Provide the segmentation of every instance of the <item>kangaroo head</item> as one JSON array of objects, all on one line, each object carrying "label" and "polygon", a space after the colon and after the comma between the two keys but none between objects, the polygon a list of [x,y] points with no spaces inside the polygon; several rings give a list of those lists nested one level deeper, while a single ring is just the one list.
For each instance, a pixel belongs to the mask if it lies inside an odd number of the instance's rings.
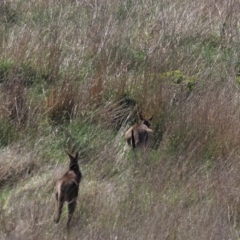
[{"label": "kangaroo head", "polygon": [[70,166],[77,165],[78,165],[78,156],[79,156],[78,152],[76,153],[75,154],[75,155],[72,154],[68,152],[66,152],[68,155],[70,159]]},{"label": "kangaroo head", "polygon": [[146,125],[149,129],[150,128],[152,119],[153,119],[153,116],[151,116],[151,117],[147,119],[143,118],[141,112],[140,115],[139,114],[140,118],[140,119],[142,123],[142,124]]}]

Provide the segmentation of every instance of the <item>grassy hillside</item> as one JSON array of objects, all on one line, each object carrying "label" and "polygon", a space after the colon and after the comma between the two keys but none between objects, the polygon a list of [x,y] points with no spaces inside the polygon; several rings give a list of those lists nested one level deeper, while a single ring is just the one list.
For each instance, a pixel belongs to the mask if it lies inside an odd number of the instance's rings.
[{"label": "grassy hillside", "polygon": [[[32,1],[17,0],[0,2],[0,239],[136,239],[140,240],[163,239],[239,239],[240,233],[240,163],[239,159],[240,113],[240,4],[236,1],[212,1],[168,0],[156,1],[108,0],[94,1],[66,0]],[[68,168],[68,160],[65,151],[75,145],[79,151],[80,165],[83,175],[77,207],[73,217],[70,232],[66,230],[67,211],[65,208],[59,225],[53,223],[55,202],[54,189],[56,181]],[[130,125],[138,121],[137,114],[140,110],[147,117],[153,115],[151,146],[146,154],[138,154],[139,164],[134,164],[134,155],[124,141],[124,134]]]}]

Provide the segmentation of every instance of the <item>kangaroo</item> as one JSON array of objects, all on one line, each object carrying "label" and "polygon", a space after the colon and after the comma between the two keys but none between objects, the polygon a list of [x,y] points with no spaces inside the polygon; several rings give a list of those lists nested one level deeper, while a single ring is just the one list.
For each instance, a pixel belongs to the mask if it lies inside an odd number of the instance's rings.
[{"label": "kangaroo", "polygon": [[59,222],[61,215],[63,206],[65,201],[68,202],[68,214],[67,227],[69,227],[73,213],[74,213],[76,205],[76,201],[78,196],[79,186],[82,176],[78,163],[78,153],[75,154],[75,156],[67,152],[68,155],[70,159],[69,169],[62,177],[62,178],[57,181],[56,188],[56,199],[57,203],[56,207],[57,213],[54,219],[54,222],[57,223]]},{"label": "kangaroo", "polygon": [[[133,149],[137,148],[141,148],[145,149],[148,143],[149,135],[150,134],[153,132],[150,128],[151,123],[149,122],[151,121],[153,117],[151,117],[147,119],[143,118],[141,114],[140,115],[141,123],[136,124],[129,128],[127,132],[125,133],[125,137],[127,141],[128,145],[133,147]],[[133,142],[134,140],[134,144]]]}]

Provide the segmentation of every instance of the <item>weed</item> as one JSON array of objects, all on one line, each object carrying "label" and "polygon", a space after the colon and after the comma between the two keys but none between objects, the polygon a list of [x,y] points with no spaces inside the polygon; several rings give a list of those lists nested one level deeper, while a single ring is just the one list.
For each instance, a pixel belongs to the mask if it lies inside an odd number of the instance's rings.
[{"label": "weed", "polygon": [[1,2],[0,5],[0,22],[1,22],[5,24],[14,24],[16,23],[18,19],[18,15],[17,10],[13,7],[14,5],[9,2]]},{"label": "weed", "polygon": [[64,122],[65,121],[69,121],[73,118],[74,112],[76,93],[76,89],[74,89],[74,85],[68,84],[69,83],[64,83],[59,89],[57,86],[52,88],[48,97],[46,106],[47,112],[48,117],[53,124],[59,124]]},{"label": "weed", "polygon": [[18,140],[18,131],[16,127],[7,119],[2,118],[1,120],[0,118],[0,136],[1,134],[0,141],[0,146],[2,147],[7,146],[13,142],[14,141]]}]

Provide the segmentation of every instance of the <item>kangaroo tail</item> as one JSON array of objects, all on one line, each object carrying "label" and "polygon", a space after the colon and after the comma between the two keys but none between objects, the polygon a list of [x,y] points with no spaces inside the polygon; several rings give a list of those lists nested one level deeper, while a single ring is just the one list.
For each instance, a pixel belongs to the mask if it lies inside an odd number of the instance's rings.
[{"label": "kangaroo tail", "polygon": [[131,133],[133,134],[131,134],[132,144],[132,148],[135,149],[136,147],[134,136],[134,132],[133,129]]},{"label": "kangaroo tail", "polygon": [[135,163],[138,163],[138,160],[137,155],[135,150],[136,146],[134,135],[134,131],[132,129],[131,133],[132,147],[134,153],[135,159]]},{"label": "kangaroo tail", "polygon": [[63,203],[62,198],[61,184],[58,183],[57,186],[56,195],[55,193],[56,199],[56,213],[54,217],[54,222],[57,223],[59,222],[62,210]]}]

